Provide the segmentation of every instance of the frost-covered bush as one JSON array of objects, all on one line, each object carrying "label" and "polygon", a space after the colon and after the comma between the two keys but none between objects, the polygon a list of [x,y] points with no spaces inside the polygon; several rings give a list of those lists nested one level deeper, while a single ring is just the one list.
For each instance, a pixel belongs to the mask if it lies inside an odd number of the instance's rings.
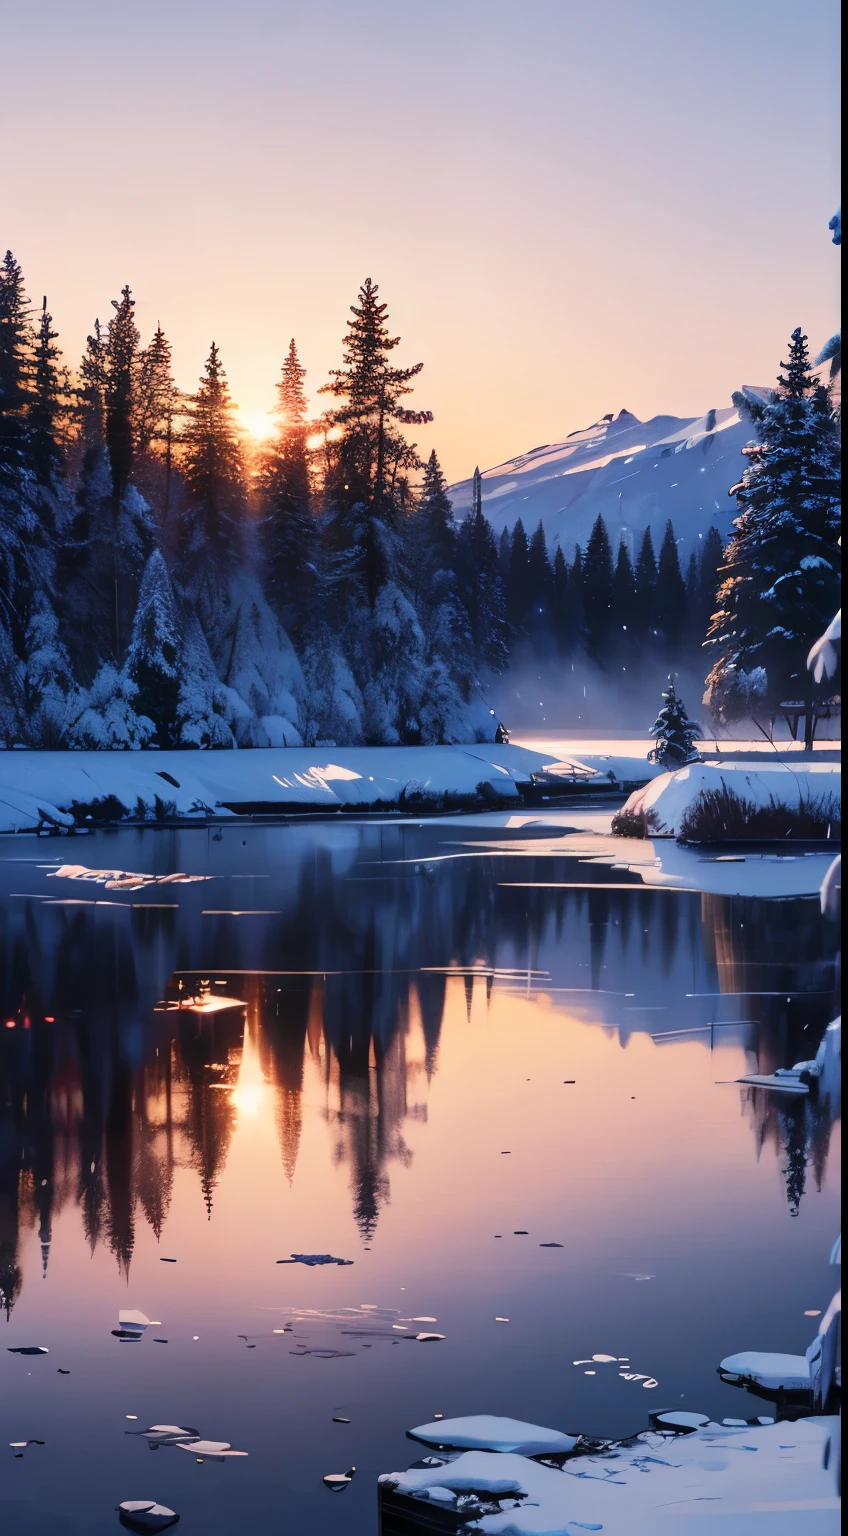
[{"label": "frost-covered bush", "polygon": [[763,703],[768,691],[767,673],[763,667],[756,667],[747,673],[739,665],[727,668],[720,676],[710,672],[702,701],[716,720],[724,724],[751,717]]},{"label": "frost-covered bush", "polygon": [[137,685],[124,673],[107,664],[102,667],[89,690],[81,690],[76,697],[73,717],[69,724],[67,734],[69,746],[88,749],[135,750],[151,745],[157,731],[152,720],[136,713]]}]

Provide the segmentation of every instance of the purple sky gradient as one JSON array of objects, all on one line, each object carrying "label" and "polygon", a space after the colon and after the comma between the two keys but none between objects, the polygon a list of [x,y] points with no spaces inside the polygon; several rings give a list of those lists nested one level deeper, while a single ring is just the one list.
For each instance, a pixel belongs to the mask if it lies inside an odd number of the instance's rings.
[{"label": "purple sky gradient", "polygon": [[414,401],[437,415],[418,435],[422,447],[436,446],[451,479],[562,435],[624,405],[639,415],[696,413],[724,403],[739,384],[772,382],[792,327],[801,323],[816,350],[836,327],[839,261],[826,227],[838,200],[838,7],[835,0],[584,0],[322,0],[120,0],[27,0],[2,19],[0,242],[18,255],[34,300],[46,292],[68,360],[75,365],[96,314],[105,321],[123,282],[132,284],[144,340],[159,320],[172,340],[179,383],[192,388],[214,336],[247,422],[261,425],[289,336],[297,337],[312,396],[338,358],[348,307],[366,275],[378,281],[403,344],[398,360],[426,362]]}]

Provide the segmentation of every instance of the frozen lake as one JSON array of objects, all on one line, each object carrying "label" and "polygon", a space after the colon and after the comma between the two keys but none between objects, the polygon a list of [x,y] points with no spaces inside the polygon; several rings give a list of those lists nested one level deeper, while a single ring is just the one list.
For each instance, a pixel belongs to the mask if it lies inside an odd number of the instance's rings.
[{"label": "frozen lake", "polygon": [[[93,1536],[117,1530],[118,1500],[154,1498],[179,1511],[186,1536],[283,1529],[323,1536],[376,1536],[376,1475],[416,1459],[405,1429],[441,1415],[493,1412],[587,1434],[620,1435],[645,1427],[649,1410],[680,1406],[719,1417],[769,1410],[718,1381],[718,1360],[742,1348],[803,1352],[834,1287],[827,1256],[838,1229],[839,1126],[807,1099],[776,1099],[732,1080],[809,1057],[836,1011],[836,925],[820,913],[817,866],[799,857],[745,886],[738,869],[675,850],[673,889],[626,865],[634,847],[603,848],[604,815],[565,811],[543,826],[512,816],[93,833],[73,839],[0,838],[3,1016],[0,1032],[0,1287],[9,1321],[0,1320],[0,1527],[19,1536]],[[220,1463],[126,1435],[156,1422],[184,1425],[250,1454]],[[137,1343],[114,1338],[120,1308],[138,1309],[155,1323]],[[624,1359],[655,1388],[587,1360],[597,1353]],[[278,1265],[294,1253],[336,1255],[351,1266]],[[322,1476],[358,1468],[344,1494],[327,1492]],[[780,899],[732,892],[779,889]],[[38,1344],[46,1356],[8,1353]]]}]

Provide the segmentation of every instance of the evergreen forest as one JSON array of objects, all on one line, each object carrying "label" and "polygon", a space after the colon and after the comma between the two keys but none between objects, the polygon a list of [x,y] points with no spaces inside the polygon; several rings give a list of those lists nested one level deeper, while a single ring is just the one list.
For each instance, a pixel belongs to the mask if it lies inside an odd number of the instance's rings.
[{"label": "evergreen forest", "polygon": [[401,365],[385,302],[369,278],[359,290],[334,368],[312,411],[295,340],[280,363],[273,436],[253,443],[240,425],[221,353],[213,341],[193,394],[174,382],[169,340],[161,327],[142,339],[129,286],[94,323],[78,368],[68,369],[47,303],[31,304],[19,264],[9,251],[0,266],[0,746],[44,749],[454,743],[491,739],[497,724],[486,695],[492,677],[526,661],[583,668],[594,677],[666,673],[683,662],[708,682],[707,703],[717,718],[732,719],[808,685],[805,652],[836,609],[840,434],[831,399],[811,374],[805,339],[796,331],[772,402],[745,400],[755,438],[737,494],[739,515],[728,547],[713,526],[682,568],[671,522],[656,549],[649,528],[634,551],[614,546],[600,516],[584,549],[549,548],[542,523],[528,531],[520,520],[497,537],[483,510],[482,479],[475,473],[473,511],[457,523],[436,451],[418,443],[433,415],[412,403],[422,364]]}]

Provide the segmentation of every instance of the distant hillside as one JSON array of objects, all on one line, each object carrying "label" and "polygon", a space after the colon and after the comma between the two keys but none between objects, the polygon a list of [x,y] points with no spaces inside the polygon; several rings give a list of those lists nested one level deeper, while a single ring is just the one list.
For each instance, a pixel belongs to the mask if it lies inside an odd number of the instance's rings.
[{"label": "distant hillside", "polygon": [[[740,451],[752,437],[754,428],[733,406],[690,419],[659,415],[645,424],[625,409],[571,435],[562,442],[540,446],[483,473],[483,510],[498,533],[521,517],[529,534],[542,519],[550,546],[560,543],[568,556],[578,541],[584,548],[597,514],[602,513],[615,548],[623,534],[632,554],[639,535],[650,525],[657,546],[668,518],[672,519],[684,555],[713,522],[723,535],[729,533],[736,503],[727,492],[741,477],[745,464]],[[456,517],[464,518],[471,506],[471,480],[450,487]],[[765,395],[767,391],[753,388],[750,392]]]}]

